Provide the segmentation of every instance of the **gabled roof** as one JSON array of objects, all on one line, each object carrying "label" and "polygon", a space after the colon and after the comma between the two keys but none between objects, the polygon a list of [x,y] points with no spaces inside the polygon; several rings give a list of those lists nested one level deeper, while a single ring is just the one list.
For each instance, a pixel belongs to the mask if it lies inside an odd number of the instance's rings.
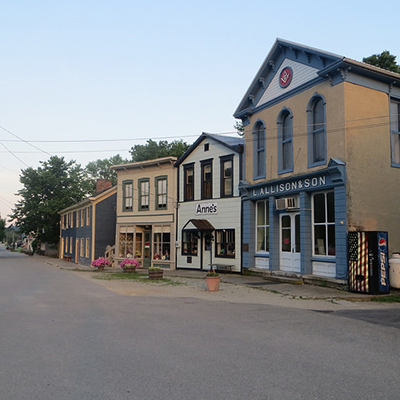
[{"label": "gabled roof", "polygon": [[171,156],[149,160],[135,162],[117,165],[112,166],[109,168],[116,171],[120,170],[135,169],[140,169],[148,167],[157,166],[165,164],[169,164],[173,165],[176,161],[178,157],[174,157]]},{"label": "gabled roof", "polygon": [[186,151],[177,161],[175,164],[176,167],[180,165],[205,139],[211,139],[237,153],[243,153],[244,139],[238,136],[236,137],[228,136],[219,134],[215,134],[207,133],[203,132],[199,137]]},{"label": "gabled roof", "polygon": [[[343,56],[277,38],[275,42],[240,103],[235,112],[234,117],[242,120],[245,126],[248,122],[248,118],[257,111],[277,103],[325,80],[329,80],[332,85],[339,83],[347,79],[347,73],[364,76],[382,82],[400,86],[400,74],[395,73],[364,63],[352,60]],[[279,86],[280,73],[287,67],[292,68],[297,81],[285,87]]]}]

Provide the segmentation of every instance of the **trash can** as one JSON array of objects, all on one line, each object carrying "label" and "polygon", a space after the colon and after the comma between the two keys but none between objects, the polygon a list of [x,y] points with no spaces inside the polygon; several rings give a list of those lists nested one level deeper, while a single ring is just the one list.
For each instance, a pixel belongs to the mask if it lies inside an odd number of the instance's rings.
[{"label": "trash can", "polygon": [[400,289],[400,254],[398,253],[393,253],[391,258],[389,260],[389,264],[390,268],[389,269],[389,273],[390,287],[398,289]]}]

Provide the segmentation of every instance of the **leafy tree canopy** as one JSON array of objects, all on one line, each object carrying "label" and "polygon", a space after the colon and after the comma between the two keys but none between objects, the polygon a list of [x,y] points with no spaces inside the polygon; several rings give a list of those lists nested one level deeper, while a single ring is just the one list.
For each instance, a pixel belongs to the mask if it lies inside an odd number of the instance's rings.
[{"label": "leafy tree canopy", "polygon": [[162,140],[158,142],[148,139],[146,145],[136,145],[131,148],[130,153],[132,156],[132,162],[142,161],[165,157],[172,156],[178,158],[191,146],[181,140],[177,141],[173,141],[169,143]]},{"label": "leafy tree canopy", "polygon": [[106,159],[100,159],[88,163],[85,168],[88,179],[92,187],[93,192],[91,193],[95,194],[96,183],[97,179],[106,179],[111,181],[113,185],[117,184],[117,173],[109,168],[114,165],[124,164],[130,161],[122,158],[119,154]]},{"label": "leafy tree canopy", "polygon": [[396,56],[392,55],[389,51],[385,51],[380,54],[375,54],[365,58],[363,58],[363,62],[388,70],[393,72],[400,73],[400,67],[396,62]]},{"label": "leafy tree canopy", "polygon": [[244,127],[242,122],[237,120],[235,123],[234,127],[236,131],[239,136],[244,136]]},{"label": "leafy tree canopy", "polygon": [[23,188],[17,192],[22,197],[16,204],[13,213],[10,217],[14,219],[16,224],[20,229],[22,233],[28,234],[33,233],[40,242],[58,243],[60,230],[59,224],[60,218],[58,212],[63,209],[81,201],[84,197],[90,193],[90,183],[85,177],[84,172],[79,164],[75,164],[75,161],[66,162],[63,157],[53,156],[47,161],[41,162],[41,166],[36,169],[30,167],[22,171],[20,178]]}]

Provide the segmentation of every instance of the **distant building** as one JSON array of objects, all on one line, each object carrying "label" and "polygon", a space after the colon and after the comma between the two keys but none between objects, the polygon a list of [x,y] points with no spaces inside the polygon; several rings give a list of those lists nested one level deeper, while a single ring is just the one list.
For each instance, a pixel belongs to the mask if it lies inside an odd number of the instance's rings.
[{"label": "distant building", "polygon": [[243,267],[263,270],[278,271],[288,274],[310,275],[343,279],[347,279],[347,232],[352,231],[388,231],[390,252],[400,251],[400,215],[399,211],[400,187],[400,75],[334,54],[283,40],[277,39],[253,80],[234,114],[235,118],[241,119],[245,129],[245,178],[241,184],[243,208]]},{"label": "distant building", "polygon": [[111,187],[111,182],[104,182],[102,179],[97,186],[97,194],[82,201],[59,212],[61,219],[60,248],[59,257],[84,265],[90,266],[92,261],[97,258],[104,256],[108,246],[113,246],[115,242],[116,212],[116,208],[117,186]]}]

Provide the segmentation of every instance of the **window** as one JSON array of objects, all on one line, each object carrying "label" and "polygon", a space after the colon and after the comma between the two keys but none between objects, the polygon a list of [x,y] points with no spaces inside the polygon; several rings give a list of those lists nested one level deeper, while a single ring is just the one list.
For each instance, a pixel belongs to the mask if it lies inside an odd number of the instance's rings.
[{"label": "window", "polygon": [[215,230],[216,240],[216,257],[233,258],[235,257],[235,229],[225,229],[223,230]]},{"label": "window", "polygon": [[259,121],[254,125],[253,136],[253,178],[256,179],[265,178],[266,174],[266,147],[265,143],[266,139],[266,135],[265,126],[263,122]]},{"label": "window", "polygon": [[198,237],[197,230],[183,230],[182,233],[182,255],[188,255],[197,256],[198,248]]},{"label": "window", "polygon": [[89,226],[90,224],[90,207],[87,207],[86,212],[86,225]]},{"label": "window", "polygon": [[313,213],[314,255],[335,256],[335,227],[334,196],[334,192],[327,192],[325,193],[318,193],[313,196]]},{"label": "window", "polygon": [[89,258],[89,238],[86,238],[85,254],[85,257],[88,258]]},{"label": "window", "polygon": [[269,200],[261,201],[256,203],[256,252],[269,252]]},{"label": "window", "polygon": [[204,199],[211,199],[212,197],[212,160],[206,160],[201,162],[202,183],[201,184],[201,198]]},{"label": "window", "polygon": [[169,231],[169,227],[154,226],[154,232],[153,249],[154,251],[153,256],[154,260],[170,260],[170,255],[171,253],[170,248],[170,244],[171,236]]},{"label": "window", "polygon": [[293,118],[291,112],[287,109],[283,110],[278,118],[278,147],[279,151],[278,156],[278,167],[279,173],[291,172],[293,169],[293,145],[292,141],[293,133]]},{"label": "window", "polygon": [[65,240],[65,252],[68,252],[68,237],[66,237]]},{"label": "window", "polygon": [[79,227],[79,211],[76,211],[76,227]]},{"label": "window", "polygon": [[158,177],[155,179],[156,189],[156,209],[167,209],[167,178],[168,177],[164,176],[162,177]]},{"label": "window", "polygon": [[227,157],[222,157],[220,158],[221,168],[221,197],[229,197],[233,196],[233,156],[225,156]]},{"label": "window", "polygon": [[72,229],[74,225],[74,221],[73,214],[71,211],[70,216],[70,223]]},{"label": "window", "polygon": [[84,240],[82,237],[80,240],[80,256],[83,257],[84,255]]},{"label": "window", "polygon": [[133,182],[131,181],[125,181],[124,180],[122,190],[123,188],[123,211],[132,211],[133,209]]},{"label": "window", "polygon": [[69,251],[72,255],[73,251],[73,239],[74,238],[70,237],[70,251]]},{"label": "window", "polygon": [[205,143],[204,145],[204,149],[205,153],[207,151],[209,151],[209,143]]},{"label": "window", "polygon": [[391,149],[392,165],[400,166],[400,102],[392,100],[390,103],[390,113],[391,135]]},{"label": "window", "polygon": [[149,179],[145,178],[147,179],[140,179],[139,182],[139,210],[148,210],[149,208]]},{"label": "window", "polygon": [[189,201],[194,200],[194,166],[195,165],[192,164],[184,166],[184,199],[185,201]]},{"label": "window", "polygon": [[80,210],[81,216],[81,227],[84,227],[84,222],[85,218],[84,213],[84,209],[82,209]]},{"label": "window", "polygon": [[309,166],[318,165],[326,162],[326,131],[325,108],[325,100],[321,96],[317,95],[312,98],[307,109],[308,133],[308,158]]}]

